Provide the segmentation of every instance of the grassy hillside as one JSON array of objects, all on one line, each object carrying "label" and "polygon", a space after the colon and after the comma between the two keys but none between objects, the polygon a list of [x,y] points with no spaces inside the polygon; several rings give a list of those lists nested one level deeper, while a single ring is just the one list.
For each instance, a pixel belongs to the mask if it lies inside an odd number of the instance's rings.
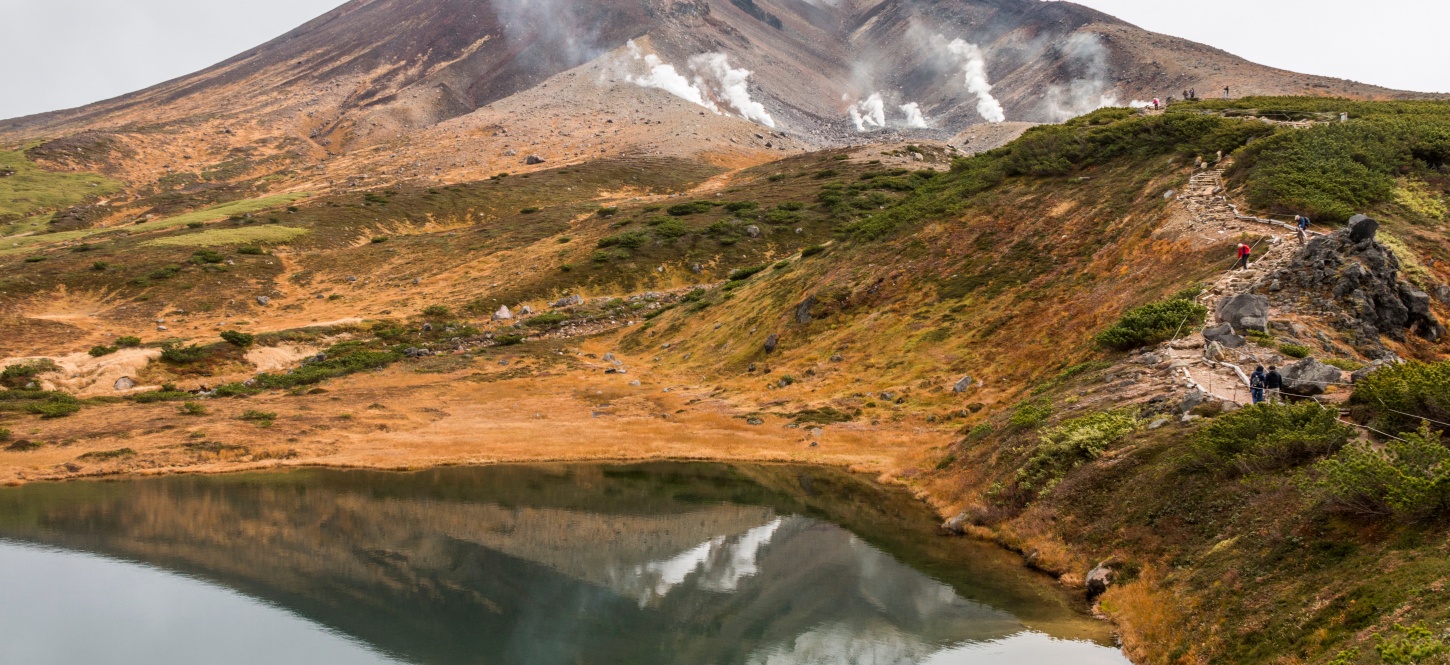
[{"label": "grassy hillside", "polygon": [[[0,252],[8,354],[78,352],[142,330],[140,345],[163,349],[142,378],[175,385],[131,399],[136,406],[194,399],[178,389],[224,382],[218,397],[330,400],[308,422],[349,405],[379,416],[392,401],[380,392],[524,380],[556,381],[599,412],[634,397],[620,385],[637,375],[698,391],[687,402],[642,412],[653,428],[710,399],[729,447],[749,437],[729,427],[827,428],[868,441],[906,432],[928,441],[891,471],[953,514],[965,508],[973,531],[1024,552],[1035,566],[1078,585],[1092,566],[1107,560],[1118,576],[1100,607],[1119,621],[1130,652],[1143,663],[1402,663],[1402,649],[1442,650],[1442,638],[1416,629],[1450,620],[1440,587],[1448,574],[1444,447],[1418,420],[1447,421],[1443,345],[1415,342],[1395,348],[1422,361],[1358,388],[1349,409],[1355,422],[1394,435],[1364,443],[1330,411],[1282,406],[1149,424],[1174,410],[1183,388],[1135,352],[1206,316],[1191,300],[1255,230],[1228,231],[1196,219],[1176,199],[1201,160],[1232,159],[1230,195],[1264,212],[1307,211],[1331,227],[1352,211],[1372,212],[1410,280],[1432,294],[1447,281],[1445,138],[1450,105],[1262,99],[1180,106],[1156,116],[1109,108],[1058,126],[1037,127],[1006,147],[961,160],[939,145],[826,151],[731,173],[678,159],[623,159],[441,187],[404,186],[291,199],[246,199],[221,212],[209,202],[151,222],[50,238]],[[415,425],[343,414],[333,423],[289,430],[286,454],[330,456],[348,445],[331,427],[387,433]],[[51,421],[94,404],[21,387],[30,376],[15,375],[15,413],[62,401]],[[258,374],[243,358],[245,348],[308,344],[291,366]],[[628,357],[630,376],[591,393],[572,384],[604,377],[603,350]],[[183,443],[156,452],[127,439],[128,460],[186,467]],[[1328,342],[1292,350],[1351,367],[1364,361]],[[47,434],[39,407],[10,423],[58,440],[86,434]],[[1264,356],[1293,347],[1264,334],[1252,341]],[[1323,311],[1300,321],[1333,332],[1334,312]],[[220,429],[201,402],[183,417]],[[518,321],[488,321],[501,304],[521,314]],[[579,305],[550,306],[566,294],[585,298]],[[816,435],[786,432],[801,449]]]}]

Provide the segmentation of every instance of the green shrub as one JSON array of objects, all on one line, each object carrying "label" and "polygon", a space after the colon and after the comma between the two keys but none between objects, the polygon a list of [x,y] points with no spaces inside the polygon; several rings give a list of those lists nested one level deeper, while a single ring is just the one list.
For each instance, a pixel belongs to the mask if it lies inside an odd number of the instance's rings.
[{"label": "green shrub", "polygon": [[1278,350],[1283,356],[1299,359],[1305,358],[1309,356],[1311,352],[1310,348],[1303,345],[1291,343],[1286,343],[1278,345]]},{"label": "green shrub", "polygon": [[120,349],[118,347],[112,346],[97,345],[92,347],[88,352],[91,357],[101,357],[115,353]]},{"label": "green shrub", "polygon": [[519,334],[504,334],[495,336],[494,340],[497,346],[503,347],[522,344],[526,339],[525,335]]},{"label": "green shrub", "polygon": [[198,362],[206,358],[208,349],[195,344],[184,347],[177,343],[167,342],[162,345],[161,360],[175,364],[190,364]]},{"label": "green shrub", "polygon": [[139,337],[131,336],[124,336],[119,338],[115,341],[117,346],[123,348],[134,348],[142,345],[142,341]]},{"label": "green shrub", "polygon": [[1401,364],[1382,367],[1356,383],[1350,403],[1373,414],[1370,425],[1376,429],[1387,432],[1409,431],[1418,426],[1421,420],[1430,420],[1436,429],[1446,432],[1447,426],[1438,423],[1450,422],[1450,361],[1431,363],[1410,361]]},{"label": "green shrub", "polygon": [[24,259],[24,263],[35,263],[47,261],[47,257],[40,255],[32,255],[34,256],[29,256]]},{"label": "green shrub", "polygon": [[0,383],[9,386],[17,386],[27,384],[35,377],[41,374],[52,372],[58,369],[54,362],[48,359],[42,359],[28,362],[10,365],[0,371]]},{"label": "green shrub", "polygon": [[1132,415],[1124,412],[1099,412],[1072,419],[1043,432],[1037,450],[1015,476],[1018,488],[1028,493],[1039,495],[1050,491],[1072,469],[1097,459],[1110,447],[1136,428],[1137,422]]},{"label": "green shrub", "polygon": [[819,180],[834,177],[840,175],[840,172],[834,169],[823,169],[812,174],[812,178]]},{"label": "green shrub", "polygon": [[75,414],[81,410],[81,405],[72,398],[70,399],[59,399],[28,405],[26,410],[31,413],[39,415],[44,419],[53,419],[65,417]]},{"label": "green shrub", "polygon": [[1051,402],[1045,399],[1041,399],[1021,403],[1009,418],[1009,425],[1016,429],[1022,430],[1035,428],[1046,422],[1053,412]]},{"label": "green shrub", "polygon": [[597,245],[599,248],[618,247],[630,249],[636,249],[643,245],[648,239],[647,233],[643,231],[630,231],[606,237],[598,241]]},{"label": "green shrub", "polygon": [[559,244],[567,244],[572,242],[572,237],[567,236],[563,236],[559,238],[555,241]]},{"label": "green shrub", "polygon": [[524,322],[526,326],[544,328],[557,326],[569,320],[570,316],[560,313],[546,313],[530,318]]},{"label": "green shrub", "polygon": [[801,250],[801,254],[802,258],[806,258],[826,252],[826,247],[822,245],[812,245]]},{"label": "green shrub", "polygon": [[194,396],[189,393],[178,390],[173,386],[168,385],[159,390],[136,394],[131,396],[131,399],[136,402],[145,404],[152,403],[187,400]]},{"label": "green shrub", "polygon": [[171,264],[158,269],[151,272],[146,275],[147,279],[154,280],[164,280],[174,277],[180,273],[182,269],[179,265]]},{"label": "green shrub", "polygon": [[604,207],[597,210],[596,213],[599,217],[606,218],[616,215],[619,211],[619,207]]},{"label": "green shrub", "polygon": [[82,454],[77,459],[85,461],[104,461],[126,457],[131,457],[137,455],[136,451],[130,448],[123,448],[119,449],[104,451],[95,451]]},{"label": "green shrub", "polygon": [[276,412],[267,412],[256,410],[247,410],[237,418],[241,420],[255,423],[258,427],[271,427],[273,423],[278,416]]},{"label": "green shrub", "polygon": [[389,238],[384,236],[380,236],[376,237],[372,237],[370,242],[373,244],[382,244],[388,242]]},{"label": "green shrub", "polygon": [[802,218],[801,214],[797,212],[777,209],[767,212],[764,216],[764,222],[774,225],[790,225],[799,222]]},{"label": "green shrub", "polygon": [[237,249],[237,254],[248,255],[263,255],[266,253],[262,248],[254,246],[245,246]]},{"label": "green shrub", "polygon": [[736,213],[749,211],[757,209],[759,207],[759,203],[754,201],[739,201],[727,203],[724,207],[728,212]]},{"label": "green shrub", "polygon": [[194,252],[193,256],[190,258],[190,262],[197,264],[219,264],[225,262],[225,256],[215,250],[207,249],[201,249]]},{"label": "green shrub", "polygon": [[695,202],[684,203],[671,206],[666,210],[667,214],[678,217],[708,212],[714,208],[714,204],[708,201],[693,201]]},{"label": "green shrub", "polygon": [[110,264],[105,261],[95,261],[92,265],[92,269],[96,271],[101,272],[108,270],[110,268]]},{"label": "green shrub", "polygon": [[198,402],[191,402],[189,401],[182,404],[178,409],[179,415],[192,416],[200,416],[207,415],[209,411],[206,406]]},{"label": "green shrub", "polygon": [[1362,369],[1365,365],[1365,363],[1351,359],[1343,358],[1331,357],[1322,359],[1323,363],[1345,371],[1353,372]]},{"label": "green shrub", "polygon": [[221,333],[220,336],[223,340],[239,348],[247,348],[251,346],[255,343],[255,336],[251,334],[239,331],[229,330]]},{"label": "green shrub", "polygon": [[286,375],[260,374],[255,377],[255,387],[266,389],[286,389],[316,384],[325,380],[373,369],[381,369],[401,359],[403,354],[390,351],[374,351],[361,349],[355,344],[343,343],[326,350],[327,360],[320,362],[306,364]]},{"label": "green shrub", "polygon": [[434,318],[446,318],[452,316],[452,310],[448,307],[444,305],[431,305],[426,307],[422,310],[422,314],[427,317]]},{"label": "green shrub", "polygon": [[7,441],[11,438],[12,434],[10,430],[6,428],[0,427],[0,441]]},{"label": "green shrub", "polygon": [[799,211],[804,210],[805,204],[800,202],[788,201],[777,204],[776,209],[786,211]]},{"label": "green shrub", "polygon": [[1437,635],[1425,624],[1421,623],[1407,627],[1397,622],[1393,627],[1393,634],[1389,637],[1380,636],[1375,647],[1377,653],[1386,665],[1428,665],[1439,662],[1445,662],[1440,657],[1450,654],[1450,642],[1446,641],[1444,633]]},{"label": "green shrub", "polygon": [[769,266],[755,266],[753,267],[744,267],[733,270],[727,278],[731,281],[741,281],[746,280],[765,270]]},{"label": "green shrub", "polygon": [[688,234],[690,230],[684,223],[677,219],[671,219],[654,226],[653,232],[659,237],[663,239],[673,239],[682,237]]},{"label": "green shrub", "polygon": [[1401,434],[1398,440],[1387,441],[1381,450],[1366,442],[1357,442],[1315,465],[1311,486],[1325,502],[1340,509],[1367,514],[1392,515],[1412,519],[1437,517],[1450,511],[1450,451],[1441,440],[1439,433],[1423,425],[1419,431]]},{"label": "green shrub", "polygon": [[541,211],[542,209],[538,207],[527,207],[520,210],[520,214],[529,215],[537,213]]},{"label": "green shrub", "polygon": [[990,423],[980,423],[972,428],[967,434],[966,439],[969,442],[979,441],[993,434],[995,429]]},{"label": "green shrub", "polygon": [[1354,433],[1354,429],[1337,422],[1338,411],[1324,408],[1311,400],[1283,405],[1261,404],[1244,408],[1214,419],[1196,434],[1192,447],[1201,461],[1210,467],[1243,474],[1256,473],[1289,467],[1332,454],[1344,446]]},{"label": "green shrub", "polygon": [[1170,339],[1177,331],[1186,330],[1203,322],[1207,314],[1207,308],[1193,301],[1180,299],[1171,299],[1141,306],[1125,312],[1116,323],[1096,336],[1097,343],[1105,347],[1120,350],[1128,350],[1159,343]]}]

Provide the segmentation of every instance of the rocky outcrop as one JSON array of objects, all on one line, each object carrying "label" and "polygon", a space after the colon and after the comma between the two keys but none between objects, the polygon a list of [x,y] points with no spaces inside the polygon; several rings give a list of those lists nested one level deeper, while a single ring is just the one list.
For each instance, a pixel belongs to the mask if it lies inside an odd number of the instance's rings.
[{"label": "rocky outcrop", "polygon": [[1217,309],[1218,320],[1231,326],[1234,332],[1253,330],[1267,332],[1268,322],[1269,299],[1265,296],[1250,294],[1238,294],[1220,300]]},{"label": "rocky outcrop", "polygon": [[1343,378],[1341,370],[1312,358],[1307,358],[1281,370],[1283,381],[1283,391],[1290,394],[1304,396],[1313,396],[1323,394],[1329,385],[1341,383]]},{"label": "rocky outcrop", "polygon": [[1323,311],[1338,312],[1336,326],[1353,334],[1360,351],[1372,357],[1380,357],[1387,353],[1379,342],[1380,334],[1403,342],[1408,331],[1435,342],[1445,334],[1445,328],[1430,310],[1431,296],[1399,278],[1400,262],[1389,249],[1376,241],[1378,223],[1366,216],[1356,215],[1346,229],[1311,240],[1287,266],[1266,278],[1266,284],[1275,280],[1289,288],[1277,296],[1290,303],[1306,296]]},{"label": "rocky outcrop", "polygon": [[817,304],[817,299],[814,295],[810,295],[798,304],[795,310],[795,319],[798,324],[808,324],[812,322],[813,318],[811,311],[813,307]]}]

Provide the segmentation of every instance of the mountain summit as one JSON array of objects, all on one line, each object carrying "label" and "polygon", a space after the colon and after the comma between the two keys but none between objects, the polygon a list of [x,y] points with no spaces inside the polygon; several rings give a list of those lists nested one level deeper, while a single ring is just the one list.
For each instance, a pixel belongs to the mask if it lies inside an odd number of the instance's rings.
[{"label": "mountain summit", "polygon": [[[780,130],[813,147],[851,140],[859,133],[891,128],[951,132],[985,121],[1057,122],[1102,106],[1172,96],[1194,87],[1201,95],[1278,94],[1394,97],[1392,90],[1261,67],[1207,46],[1148,32],[1075,3],[1032,0],[354,0],[268,43],[198,73],[106,102],[0,123],[0,137],[59,135],[89,130],[125,133],[144,126],[219,127],[250,138],[296,137],[288,148],[323,156],[394,141],[538,88],[564,72],[591,64],[589,84],[566,92],[606,103],[622,84],[663,90],[690,104]],[[261,132],[241,132],[246,125],[265,125]]]}]

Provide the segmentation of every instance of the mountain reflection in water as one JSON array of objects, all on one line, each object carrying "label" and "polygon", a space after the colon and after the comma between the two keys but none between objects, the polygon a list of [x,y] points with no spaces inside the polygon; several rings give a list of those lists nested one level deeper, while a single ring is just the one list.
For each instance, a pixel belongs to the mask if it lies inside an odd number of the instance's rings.
[{"label": "mountain reflection in water", "polygon": [[[325,471],[28,486],[0,491],[0,585],[18,592],[0,594],[0,662],[77,662],[96,649],[67,617],[91,618],[99,630],[126,633],[104,652],[107,662],[194,663],[197,645],[232,643],[236,616],[258,626],[254,647],[234,646],[218,662],[586,663],[764,665],[807,663],[1127,663],[1115,650],[1101,646],[1107,635],[1061,592],[988,545],[932,535],[932,515],[908,497],[839,471],[797,467],[657,464],[625,466],[571,465],[438,470],[417,474]],[[174,605],[199,608],[179,617]]]}]

